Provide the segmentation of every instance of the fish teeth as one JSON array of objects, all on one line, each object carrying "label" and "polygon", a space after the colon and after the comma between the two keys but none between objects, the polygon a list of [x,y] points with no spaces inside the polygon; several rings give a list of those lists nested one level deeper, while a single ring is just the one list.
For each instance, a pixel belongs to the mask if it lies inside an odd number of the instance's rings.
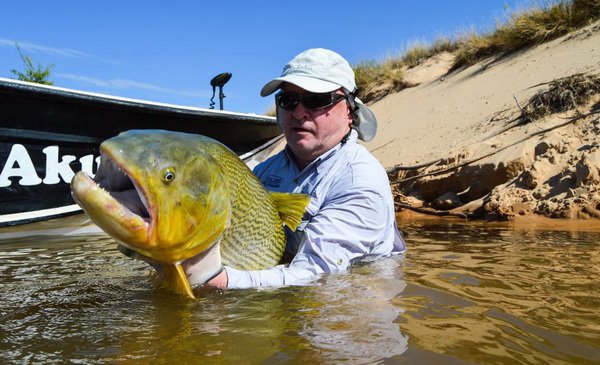
[{"label": "fish teeth", "polygon": [[151,216],[151,211],[150,211],[148,202],[145,195],[143,191],[138,185],[135,181],[132,180],[133,185],[136,190],[141,201],[145,208],[148,213],[149,216]]}]

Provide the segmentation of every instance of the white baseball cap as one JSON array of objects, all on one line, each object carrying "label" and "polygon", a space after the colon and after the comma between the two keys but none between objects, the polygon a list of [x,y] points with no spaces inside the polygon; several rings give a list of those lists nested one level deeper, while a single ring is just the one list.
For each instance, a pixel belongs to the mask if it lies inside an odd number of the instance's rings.
[{"label": "white baseball cap", "polygon": [[[349,63],[338,53],[322,48],[314,48],[302,52],[296,56],[285,65],[281,76],[270,81],[261,90],[261,96],[267,96],[279,89],[284,82],[290,83],[310,92],[317,93],[323,93],[335,91],[341,87],[348,93],[353,93],[356,88],[355,75]],[[355,97],[355,105],[358,109],[357,116],[353,123],[353,128],[357,130],[359,139],[366,141],[372,140],[376,134],[377,122],[375,115],[361,100]]]}]

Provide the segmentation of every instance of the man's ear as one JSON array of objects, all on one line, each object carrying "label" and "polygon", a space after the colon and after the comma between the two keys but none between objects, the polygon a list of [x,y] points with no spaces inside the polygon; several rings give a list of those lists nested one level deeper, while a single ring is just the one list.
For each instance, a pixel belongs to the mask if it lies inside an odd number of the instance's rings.
[{"label": "man's ear", "polygon": [[347,100],[348,110],[349,116],[352,121],[351,125],[358,121],[358,107],[355,102],[353,94],[351,94],[353,93],[349,94],[346,100]]}]

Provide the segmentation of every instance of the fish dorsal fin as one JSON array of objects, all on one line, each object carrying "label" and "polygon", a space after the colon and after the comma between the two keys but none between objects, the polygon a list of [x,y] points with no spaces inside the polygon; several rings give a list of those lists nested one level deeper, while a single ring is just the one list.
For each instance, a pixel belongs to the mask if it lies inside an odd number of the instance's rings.
[{"label": "fish dorsal fin", "polygon": [[299,224],[310,201],[310,196],[303,194],[284,193],[274,192],[270,192],[271,198],[276,208],[283,223],[293,231],[295,231]]}]

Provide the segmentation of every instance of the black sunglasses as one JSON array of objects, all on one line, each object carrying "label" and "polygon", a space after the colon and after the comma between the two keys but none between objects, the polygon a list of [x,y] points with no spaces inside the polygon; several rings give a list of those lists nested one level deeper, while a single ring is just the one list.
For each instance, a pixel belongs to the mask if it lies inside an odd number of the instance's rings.
[{"label": "black sunglasses", "polygon": [[335,104],[341,100],[345,99],[349,96],[339,94],[335,91],[327,93],[309,93],[301,94],[293,92],[283,92],[283,91],[276,94],[276,102],[278,106],[285,110],[294,111],[296,107],[301,102],[305,108],[312,109],[322,109]]}]

